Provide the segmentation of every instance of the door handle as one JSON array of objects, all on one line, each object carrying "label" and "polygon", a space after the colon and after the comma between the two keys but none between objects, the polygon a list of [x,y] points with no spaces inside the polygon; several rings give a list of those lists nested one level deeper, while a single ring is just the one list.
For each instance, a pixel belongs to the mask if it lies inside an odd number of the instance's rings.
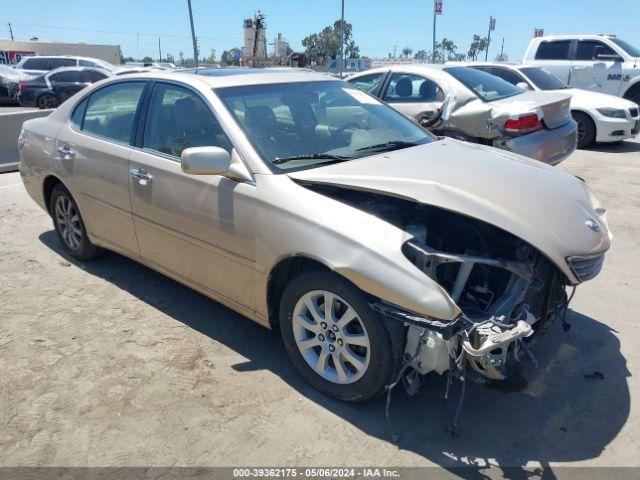
[{"label": "door handle", "polygon": [[57,150],[60,156],[63,160],[70,160],[74,157],[75,153],[76,152],[67,145],[65,145],[60,147]]},{"label": "door handle", "polygon": [[129,174],[133,177],[138,179],[140,185],[146,185],[151,182],[153,178],[151,174],[142,169],[132,169]]}]

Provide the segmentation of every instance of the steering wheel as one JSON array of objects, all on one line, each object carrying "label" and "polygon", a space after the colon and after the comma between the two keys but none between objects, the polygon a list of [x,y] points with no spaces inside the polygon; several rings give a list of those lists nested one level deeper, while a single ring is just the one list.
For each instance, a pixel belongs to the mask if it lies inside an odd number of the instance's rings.
[{"label": "steering wheel", "polygon": [[350,133],[352,134],[353,132],[348,132],[349,129],[354,130],[360,128],[359,125],[354,122],[350,122],[343,126],[338,128],[332,135],[332,137],[340,138],[344,138],[345,142],[347,139],[347,135]]}]

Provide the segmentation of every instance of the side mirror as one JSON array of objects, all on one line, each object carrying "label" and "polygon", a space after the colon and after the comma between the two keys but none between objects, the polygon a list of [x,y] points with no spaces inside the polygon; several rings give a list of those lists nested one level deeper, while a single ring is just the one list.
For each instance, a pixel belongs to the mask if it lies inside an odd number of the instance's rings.
[{"label": "side mirror", "polygon": [[181,155],[181,168],[185,173],[193,175],[222,175],[228,172],[231,162],[231,156],[227,151],[219,147],[207,146],[202,147],[194,147],[185,149]]},{"label": "side mirror", "polygon": [[519,82],[515,85],[518,87],[524,90],[531,90],[531,89],[530,85],[526,82]]}]

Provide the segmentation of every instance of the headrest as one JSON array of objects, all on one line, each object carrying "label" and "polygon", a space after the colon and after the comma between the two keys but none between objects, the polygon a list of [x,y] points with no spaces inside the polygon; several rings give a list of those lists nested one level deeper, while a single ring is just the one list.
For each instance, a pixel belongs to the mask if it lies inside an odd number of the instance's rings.
[{"label": "headrest", "polygon": [[395,89],[397,95],[403,97],[408,97],[412,95],[413,91],[413,85],[410,79],[406,78],[401,78],[397,83]]}]

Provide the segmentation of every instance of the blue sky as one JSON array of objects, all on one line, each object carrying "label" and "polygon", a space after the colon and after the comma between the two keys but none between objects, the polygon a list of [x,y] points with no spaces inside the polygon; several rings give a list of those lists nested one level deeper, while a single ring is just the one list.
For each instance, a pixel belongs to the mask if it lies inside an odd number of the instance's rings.
[{"label": "blue sky", "polygon": [[[163,51],[177,55],[181,51],[190,57],[191,45],[186,0],[4,0],[2,4],[0,37],[9,37],[7,22],[11,22],[16,39],[28,39],[33,36],[64,41],[80,41],[121,45],[124,55],[158,57],[157,42],[160,35]],[[545,33],[614,33],[636,46],[640,46],[640,0],[529,0],[444,0],[444,14],[438,18],[437,38],[448,37],[465,52],[474,33],[486,35],[490,14],[498,20],[489,57],[494,57],[505,38],[505,51],[511,60],[520,60],[536,26],[545,29]],[[279,31],[288,39],[295,50],[301,48],[301,41],[307,34],[319,31],[340,16],[340,0],[192,0],[196,27],[202,54],[207,55],[215,47],[218,58],[223,50],[242,45],[241,23],[244,17],[252,16],[256,10],[262,10],[267,16],[267,36],[270,43]],[[410,46],[414,51],[431,48],[433,2],[429,0],[345,0],[345,19],[353,24],[355,41],[360,45],[362,54],[374,57],[388,55],[396,44],[399,55],[403,47]]]}]

